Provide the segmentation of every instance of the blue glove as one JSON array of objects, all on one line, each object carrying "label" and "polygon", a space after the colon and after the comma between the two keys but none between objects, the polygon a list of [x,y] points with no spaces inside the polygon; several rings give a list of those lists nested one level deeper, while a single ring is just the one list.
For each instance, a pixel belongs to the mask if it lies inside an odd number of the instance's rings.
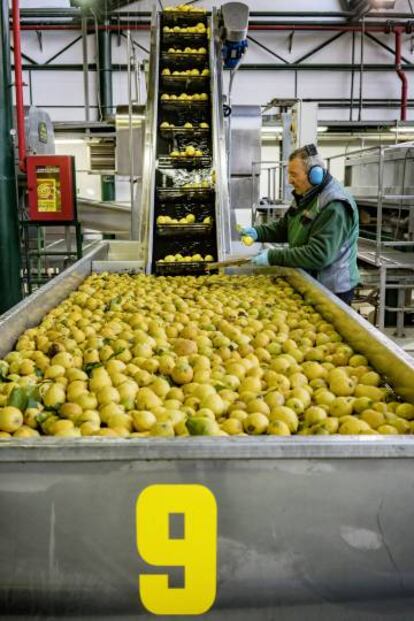
[{"label": "blue glove", "polygon": [[269,251],[271,249],[265,249],[265,250],[261,252],[253,257],[252,256],[251,262],[255,265],[261,267],[268,266],[270,265],[268,257]]},{"label": "blue glove", "polygon": [[257,241],[258,237],[258,233],[254,227],[243,227],[240,231],[240,235],[241,237],[246,236],[250,237],[255,241]]}]

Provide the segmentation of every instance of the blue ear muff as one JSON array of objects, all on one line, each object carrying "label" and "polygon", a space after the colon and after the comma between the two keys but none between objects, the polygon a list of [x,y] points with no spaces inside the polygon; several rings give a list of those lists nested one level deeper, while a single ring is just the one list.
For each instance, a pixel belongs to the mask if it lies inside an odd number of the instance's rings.
[{"label": "blue ear muff", "polygon": [[316,186],[323,182],[325,171],[321,166],[315,165],[316,166],[312,166],[308,172],[308,178],[310,183],[314,186]]}]

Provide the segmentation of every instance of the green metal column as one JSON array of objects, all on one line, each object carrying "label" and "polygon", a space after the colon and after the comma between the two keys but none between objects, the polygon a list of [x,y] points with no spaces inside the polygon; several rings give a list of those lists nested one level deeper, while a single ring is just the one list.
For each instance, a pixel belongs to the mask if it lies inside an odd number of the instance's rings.
[{"label": "green metal column", "polygon": [[12,126],[12,85],[10,65],[9,14],[8,0],[0,0],[0,157],[0,292],[0,313],[4,312],[22,299],[20,271],[21,262],[16,187],[16,178],[14,160],[14,148],[11,134]]},{"label": "green metal column", "polygon": [[[99,65],[99,86],[100,100],[103,118],[106,119],[113,114],[113,97],[112,74],[112,60],[111,37],[110,29],[104,28],[98,31]],[[103,201],[110,201],[115,199],[115,177],[106,175],[101,177],[101,193]],[[104,18],[102,26],[109,26],[109,20]]]}]

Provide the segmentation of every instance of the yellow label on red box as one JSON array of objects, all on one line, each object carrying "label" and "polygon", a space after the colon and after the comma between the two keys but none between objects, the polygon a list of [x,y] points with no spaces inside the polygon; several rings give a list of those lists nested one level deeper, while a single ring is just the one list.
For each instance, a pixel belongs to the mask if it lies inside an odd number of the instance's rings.
[{"label": "yellow label on red box", "polygon": [[57,212],[58,210],[57,191],[56,180],[53,178],[45,178],[37,177],[37,192],[38,212]]}]

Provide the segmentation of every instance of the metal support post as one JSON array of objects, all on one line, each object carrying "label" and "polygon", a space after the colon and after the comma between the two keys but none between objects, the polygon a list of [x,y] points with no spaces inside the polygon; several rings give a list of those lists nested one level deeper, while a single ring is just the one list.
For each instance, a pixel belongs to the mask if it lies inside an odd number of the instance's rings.
[{"label": "metal support post", "polygon": [[4,312],[22,299],[20,275],[20,263],[21,265],[18,219],[16,184],[16,176],[14,162],[14,146],[11,133],[12,127],[12,100],[10,62],[9,18],[9,5],[8,0],[0,0],[0,121],[0,260],[0,286],[2,293],[0,297],[0,313]]},{"label": "metal support post", "polygon": [[128,102],[129,124],[129,144],[130,166],[130,190],[131,212],[131,240],[138,240],[138,229],[139,225],[138,216],[138,208],[135,195],[135,180],[133,154],[133,130],[132,121],[133,123],[132,114],[132,67],[133,57],[131,33],[128,29],[127,36],[127,46],[128,68]]},{"label": "metal support post", "polygon": [[402,287],[398,289],[398,296],[397,301],[398,309],[397,313],[396,330],[396,336],[401,338],[405,336],[404,333],[404,325],[405,311],[403,310],[405,307],[405,303],[406,291]]},{"label": "metal support post", "polygon": [[88,121],[90,120],[90,109],[89,92],[88,69],[88,60],[87,37],[88,33],[87,28],[87,18],[82,16],[82,46],[83,68],[84,93],[85,105],[85,120]]},{"label": "metal support post", "polygon": [[385,322],[385,315],[386,293],[386,287],[387,269],[386,265],[381,265],[380,270],[380,281],[378,303],[378,329],[382,331],[384,330]]},{"label": "metal support post", "polygon": [[379,264],[380,260],[381,251],[382,243],[382,224],[383,196],[383,188],[384,166],[384,148],[380,146],[379,151],[378,180],[378,204],[377,213],[376,236],[376,263]]},{"label": "metal support post", "polygon": [[[107,120],[113,113],[113,95],[112,72],[112,66],[111,31],[107,28],[110,21],[106,18],[103,23],[104,29],[98,29],[98,48],[97,52],[99,69],[99,98],[101,114],[101,120]],[[110,175],[101,176],[101,196],[103,201],[113,201],[115,198],[115,177]]]},{"label": "metal support post", "polygon": [[364,41],[365,31],[365,22],[362,18],[361,35],[360,33],[361,38],[360,57],[360,71],[359,94],[359,103],[358,120],[361,121],[362,119],[363,97],[363,88],[364,66],[364,45],[365,39]]}]

